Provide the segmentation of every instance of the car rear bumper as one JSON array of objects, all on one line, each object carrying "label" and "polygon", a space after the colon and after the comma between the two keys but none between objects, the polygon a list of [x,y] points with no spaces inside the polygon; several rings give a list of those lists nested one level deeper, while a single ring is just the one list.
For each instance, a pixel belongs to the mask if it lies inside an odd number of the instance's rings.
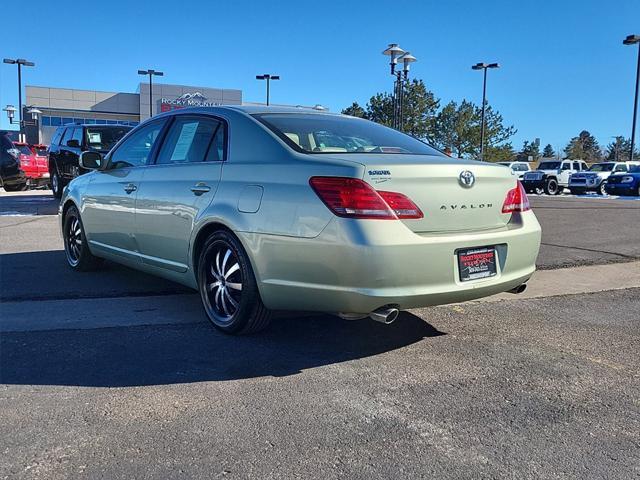
[{"label": "car rear bumper", "polygon": [[[358,313],[368,313],[387,304],[404,309],[466,301],[510,290],[528,280],[535,270],[535,261],[539,250],[541,231],[535,215],[530,211],[522,214],[515,214],[508,226],[492,231],[427,234],[423,235],[414,233],[401,222],[368,220],[359,222],[335,217],[318,237],[309,239],[246,233],[239,235],[251,258],[263,301],[271,309]],[[496,245],[498,274],[490,278],[465,282],[460,282],[456,253],[458,249]]]}]

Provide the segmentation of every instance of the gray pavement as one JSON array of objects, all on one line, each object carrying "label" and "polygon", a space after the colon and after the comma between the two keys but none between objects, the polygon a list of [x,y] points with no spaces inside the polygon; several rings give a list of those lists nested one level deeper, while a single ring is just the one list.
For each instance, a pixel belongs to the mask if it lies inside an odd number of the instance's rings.
[{"label": "gray pavement", "polygon": [[254,337],[227,337],[204,323],[3,333],[0,339],[0,478],[457,478],[636,478],[640,473],[640,372],[636,356],[640,346],[638,288],[596,294],[440,307],[405,313],[390,327],[364,320],[348,322],[327,316],[279,318],[268,332]]},{"label": "gray pavement", "polygon": [[[640,371],[636,357],[640,344],[640,288],[624,288],[638,283],[638,263],[542,271],[527,294],[534,298],[504,296],[488,302],[463,304],[406,312],[390,327],[367,320],[347,322],[328,315],[279,315],[270,330],[253,337],[226,337],[203,321],[198,295],[180,286],[109,263],[98,273],[76,274],[66,268],[55,219],[56,203],[44,193],[0,196],[0,416],[0,479],[7,478],[520,478],[634,478],[640,476]],[[532,202],[544,228],[539,266],[546,269],[631,261],[640,256],[636,243],[640,203],[609,200],[533,197]],[[568,282],[570,295],[546,296]],[[621,290],[592,293],[595,279],[596,289],[617,288]]]}]

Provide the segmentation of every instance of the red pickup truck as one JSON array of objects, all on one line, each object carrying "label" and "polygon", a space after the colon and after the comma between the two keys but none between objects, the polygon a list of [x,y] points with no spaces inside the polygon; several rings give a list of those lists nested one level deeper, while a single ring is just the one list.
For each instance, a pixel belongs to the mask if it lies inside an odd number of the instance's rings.
[{"label": "red pickup truck", "polygon": [[43,186],[49,184],[48,158],[47,145],[33,145],[31,146],[26,143],[20,142],[14,142],[14,146],[20,151],[19,158],[21,169],[24,171],[27,178],[27,188],[31,188]]}]

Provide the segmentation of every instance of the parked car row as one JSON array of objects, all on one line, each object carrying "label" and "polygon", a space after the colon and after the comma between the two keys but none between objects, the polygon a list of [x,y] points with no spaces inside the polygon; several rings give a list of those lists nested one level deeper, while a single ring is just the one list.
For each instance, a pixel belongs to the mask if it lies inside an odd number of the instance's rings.
[{"label": "parked car row", "polygon": [[[600,194],[633,195],[638,193],[634,175],[627,175],[623,183],[622,179],[625,175],[640,168],[640,162],[602,162],[594,164],[589,167],[585,161],[566,159],[561,161],[546,161],[541,163],[536,170],[525,172],[521,179],[524,189],[528,193],[555,195],[560,194],[565,189],[569,189],[573,195],[579,195],[592,192]],[[610,184],[615,186],[609,188]]]},{"label": "parked car row", "polygon": [[40,144],[32,145],[22,142],[13,142],[6,136],[2,134],[2,156],[0,162],[0,185],[4,186],[6,191],[17,191],[51,185],[55,197],[60,198],[64,186],[77,176],[87,171],[79,166],[79,155],[84,151],[95,151],[105,154],[127,133],[131,130],[131,126],[115,125],[96,125],[90,124],[82,125],[74,124],[59,127],[53,136],[50,147]]}]

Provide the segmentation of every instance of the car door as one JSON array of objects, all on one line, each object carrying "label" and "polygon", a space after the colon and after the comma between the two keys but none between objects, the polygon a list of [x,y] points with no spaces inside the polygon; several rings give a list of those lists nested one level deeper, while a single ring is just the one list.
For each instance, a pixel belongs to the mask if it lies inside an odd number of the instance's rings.
[{"label": "car door", "polygon": [[48,159],[49,167],[49,172],[51,176],[55,171],[61,172],[60,165],[60,144],[65,128],[63,127],[58,127],[50,142]]},{"label": "car door", "polygon": [[200,212],[210,204],[217,190],[226,153],[225,141],[227,124],[223,120],[211,116],[182,114],[175,116],[156,157],[155,164],[147,167],[138,194],[136,205],[136,235],[143,262],[158,267],[180,272],[186,271],[189,263],[188,255],[191,236],[195,222]]},{"label": "car door", "polygon": [[64,178],[66,183],[73,178],[71,167],[71,153],[69,143],[71,142],[75,127],[67,127],[64,132],[61,140],[58,152],[58,160],[57,164],[58,170],[62,178]]},{"label": "car door", "polygon": [[105,168],[92,173],[86,193],[83,199],[82,218],[90,246],[106,253],[139,260],[138,249],[135,236],[135,202],[142,175],[157,146],[157,142],[166,123],[166,119],[159,119],[139,127],[113,151],[105,159]]}]

